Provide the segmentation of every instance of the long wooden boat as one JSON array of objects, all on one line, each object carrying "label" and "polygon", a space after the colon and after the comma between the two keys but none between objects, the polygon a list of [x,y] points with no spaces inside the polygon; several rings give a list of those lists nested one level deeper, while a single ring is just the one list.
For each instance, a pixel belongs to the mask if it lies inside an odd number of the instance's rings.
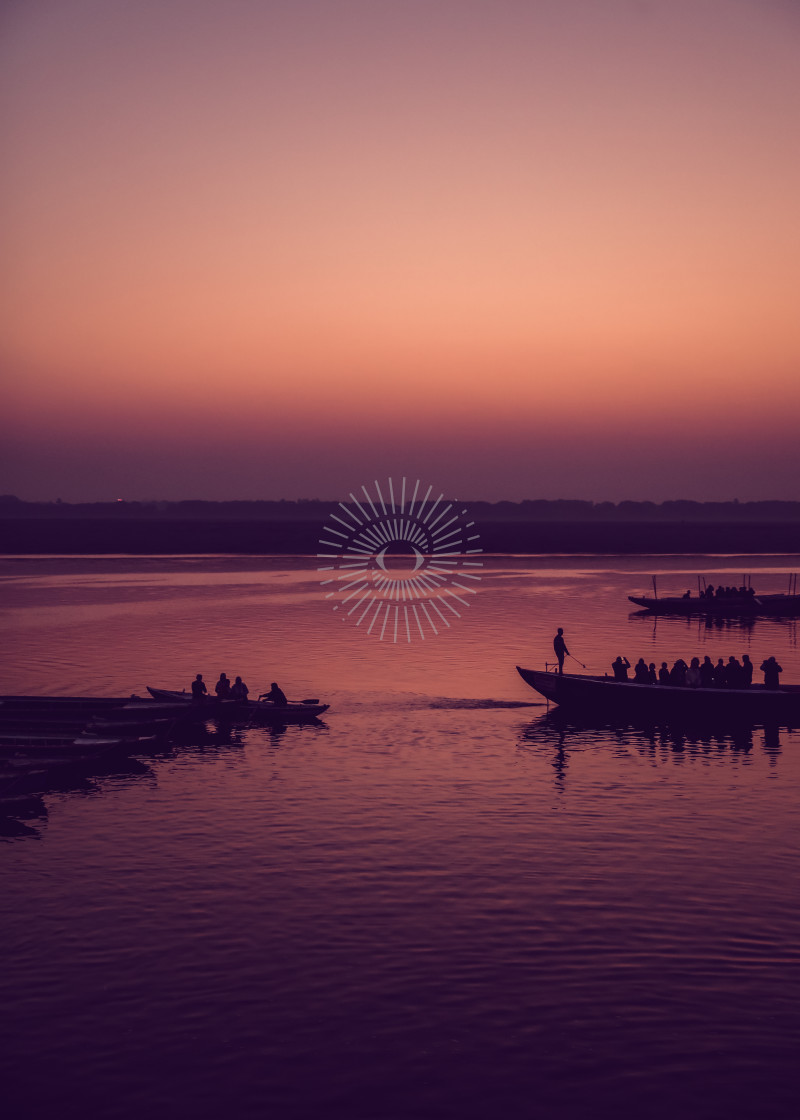
[{"label": "long wooden boat", "polygon": [[722,617],[796,617],[800,616],[800,595],[772,594],[749,597],[745,596],[710,597],[692,596],[687,598],[681,597],[628,596],[629,601],[649,612],[657,614],[687,615],[698,614]]},{"label": "long wooden boat", "polygon": [[133,750],[134,743],[130,740],[83,735],[62,737],[53,735],[12,733],[14,734],[0,734],[0,759],[10,766],[45,766],[69,764],[94,760],[116,752]]},{"label": "long wooden boat", "polygon": [[656,719],[670,718],[759,723],[773,721],[800,726],[800,686],[782,686],[774,691],[755,685],[747,689],[706,688],[657,684],[645,685],[631,681],[619,682],[608,676],[571,674],[527,669],[517,666],[518,673],[529,686],[555,704],[584,713],[601,712]]},{"label": "long wooden boat", "polygon": [[276,705],[269,701],[248,700],[244,701],[230,700],[221,700],[209,697],[200,702],[195,702],[190,693],[183,691],[165,690],[148,686],[147,690],[156,702],[176,705],[178,710],[199,719],[208,716],[223,716],[231,719],[273,723],[310,721],[317,718],[328,709],[329,705],[313,701],[290,702],[285,705]]},{"label": "long wooden boat", "polygon": [[153,736],[157,738],[167,738],[176,720],[168,716],[148,719],[143,719],[140,714],[137,718],[117,718],[114,712],[110,718],[100,717],[93,717],[85,726],[85,732],[92,734],[111,736],[117,736],[122,739],[131,738],[140,738],[144,736]]},{"label": "long wooden boat", "polygon": [[113,709],[130,703],[135,697],[36,696],[24,695],[0,695],[0,712],[5,713],[15,712],[72,713],[81,713],[86,710]]}]

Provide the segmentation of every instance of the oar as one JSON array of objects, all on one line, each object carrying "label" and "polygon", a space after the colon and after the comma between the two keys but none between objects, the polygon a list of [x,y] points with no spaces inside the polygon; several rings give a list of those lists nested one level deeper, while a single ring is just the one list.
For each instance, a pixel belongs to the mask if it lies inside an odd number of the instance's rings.
[{"label": "oar", "polygon": [[569,654],[569,656],[579,664],[582,668],[586,669],[586,665],[581,662],[573,655]]}]

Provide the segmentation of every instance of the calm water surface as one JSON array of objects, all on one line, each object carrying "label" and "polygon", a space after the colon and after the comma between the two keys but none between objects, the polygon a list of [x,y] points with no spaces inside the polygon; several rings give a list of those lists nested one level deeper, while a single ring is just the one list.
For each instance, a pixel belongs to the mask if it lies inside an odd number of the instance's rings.
[{"label": "calm water surface", "polygon": [[1,1084],[17,1115],[307,1117],[795,1117],[799,1098],[800,911],[797,902],[800,733],[757,727],[736,737],[686,736],[661,728],[579,726],[549,713],[513,670],[551,660],[554,628],[564,626],[570,650],[593,671],[605,671],[618,653],[658,661],[696,655],[777,655],[788,681],[800,682],[797,621],[768,620],[724,625],[630,614],[626,594],[647,590],[656,571],[662,593],[696,587],[696,572],[729,584],[749,572],[757,589],[783,591],[800,558],[493,558],[486,567],[478,596],[456,626],[425,643],[379,643],[324,604],[313,560],[277,558],[16,558],[0,560],[4,693],[130,694],[151,685],[186,688],[196,672],[242,674],[254,693],[277,679],[291,697],[319,696],[332,705],[319,726],[208,730],[195,741],[97,771],[60,775],[26,819],[6,818],[0,854],[3,958]]}]

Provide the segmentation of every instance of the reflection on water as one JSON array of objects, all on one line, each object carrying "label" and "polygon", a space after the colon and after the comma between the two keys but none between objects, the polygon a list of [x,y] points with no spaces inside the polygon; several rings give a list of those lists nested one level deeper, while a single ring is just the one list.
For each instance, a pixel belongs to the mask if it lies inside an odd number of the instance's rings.
[{"label": "reflection on water", "polygon": [[[765,633],[782,631],[790,647],[796,648],[798,635],[798,617],[774,617],[767,619],[759,619],[754,617],[690,616],[680,616],[660,615],[644,610],[629,612],[628,619],[650,625],[654,636],[660,633],[662,637],[669,638],[671,631],[681,630],[685,633],[704,631],[734,637],[737,633],[750,634],[760,625]],[[770,627],[764,627],[763,623],[768,623]]]},{"label": "reflection on water", "polygon": [[[46,823],[48,814],[45,798],[54,795],[70,795],[84,797],[101,796],[106,788],[118,789],[126,783],[157,781],[156,772],[149,763],[177,758],[213,761],[224,757],[229,759],[245,747],[250,724],[212,717],[204,723],[178,724],[172,727],[168,737],[137,745],[130,757],[115,753],[92,760],[49,765],[33,760],[26,767],[24,759],[17,759],[12,766],[7,760],[0,760],[0,835],[9,838],[26,838],[40,835],[40,826]],[[263,745],[273,747],[279,744],[291,725],[286,723],[273,723],[258,729]],[[328,725],[318,718],[305,725],[324,731]]]},{"label": "reflection on water", "polygon": [[[100,759],[91,762],[44,766],[34,762],[27,768],[20,765],[13,767],[7,765],[0,768],[0,836],[14,838],[39,836],[48,818],[46,798],[57,796],[90,797],[103,795],[105,785],[156,779],[154,772],[144,761],[137,758],[116,758],[109,760]],[[22,821],[27,822],[24,827],[17,827]]]},{"label": "reflection on water", "polygon": [[570,651],[599,673],[620,652],[658,662],[696,654],[778,656],[787,680],[800,682],[796,628],[773,619],[724,628],[629,616],[626,599],[662,561],[551,557],[535,562],[497,557],[487,566],[479,595],[456,632],[406,650],[368,640],[330,615],[314,588],[314,562],[243,558],[15,562],[0,584],[7,664],[3,692],[129,695],[150,685],[185,688],[196,673],[243,675],[253,693],[276,679],[290,695],[319,696],[331,705],[322,724],[264,728],[209,723],[125,761],[33,775],[15,810],[0,813],[4,883],[1,1073],[5,1100],[28,1115],[250,1117],[402,1118],[515,1116],[691,1118],[793,1116],[798,1088],[796,1053],[800,991],[800,919],[795,894],[800,852],[796,822],[800,735],[793,729],[755,726],[735,735],[716,729],[584,724],[548,709],[518,678],[514,664],[544,665],[557,626],[564,626]]},{"label": "reflection on water", "polygon": [[[556,788],[563,790],[567,774],[570,752],[605,746],[611,743],[635,752],[655,765],[668,766],[677,760],[703,764],[711,760],[723,764],[727,761],[736,766],[751,750],[761,751],[773,768],[782,754],[781,729],[778,724],[760,725],[742,725],[730,730],[708,727],[702,729],[669,725],[642,726],[615,722],[582,722],[572,714],[567,715],[554,708],[526,726],[519,733],[519,749],[551,758],[556,777]],[[794,738],[794,733],[784,728],[784,735]]]}]

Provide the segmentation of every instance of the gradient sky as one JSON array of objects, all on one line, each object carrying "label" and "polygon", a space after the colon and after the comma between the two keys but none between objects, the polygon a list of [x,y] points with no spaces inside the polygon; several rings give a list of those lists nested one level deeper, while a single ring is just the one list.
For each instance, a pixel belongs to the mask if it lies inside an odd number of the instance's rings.
[{"label": "gradient sky", "polygon": [[0,18],[3,414],[0,491],[31,499],[338,497],[378,476],[420,476],[462,499],[583,498],[596,500],[800,498],[800,4],[787,0],[6,0]]}]

